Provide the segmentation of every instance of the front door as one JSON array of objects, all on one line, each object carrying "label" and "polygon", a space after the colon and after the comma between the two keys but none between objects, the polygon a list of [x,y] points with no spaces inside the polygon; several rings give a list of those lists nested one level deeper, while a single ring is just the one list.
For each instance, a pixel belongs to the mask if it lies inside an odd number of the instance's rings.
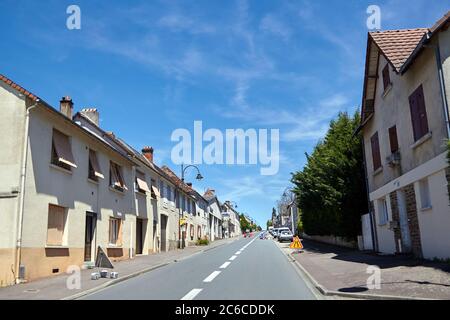
[{"label": "front door", "polygon": [[143,220],[141,219],[137,219],[136,222],[136,254],[138,255],[142,254],[143,250]]},{"label": "front door", "polygon": [[402,244],[401,253],[408,253],[412,252],[412,246],[409,225],[409,220],[407,215],[406,204],[406,199],[404,191],[398,190],[397,193],[398,202],[399,210],[399,222],[401,234],[401,240]]},{"label": "front door", "polygon": [[96,215],[93,213],[88,213],[90,212],[86,213],[85,234],[85,244],[84,257],[84,261],[87,262],[92,261],[92,245],[94,237],[96,225]]},{"label": "front door", "polygon": [[161,215],[161,251],[163,252],[167,251],[167,216],[163,215]]}]

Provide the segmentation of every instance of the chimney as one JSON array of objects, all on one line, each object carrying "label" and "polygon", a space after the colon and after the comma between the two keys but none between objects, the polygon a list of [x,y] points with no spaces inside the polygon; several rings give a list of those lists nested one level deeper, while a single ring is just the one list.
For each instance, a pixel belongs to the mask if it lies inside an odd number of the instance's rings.
[{"label": "chimney", "polygon": [[68,96],[66,96],[62,98],[60,102],[60,112],[70,119],[72,119],[73,108],[73,104],[72,99]]},{"label": "chimney", "polygon": [[154,149],[151,147],[147,146],[142,149],[142,153],[147,159],[148,160],[152,163],[153,163],[153,155]]},{"label": "chimney", "polygon": [[90,120],[97,126],[99,126],[99,113],[97,109],[93,108],[83,108],[80,113],[86,117]]}]

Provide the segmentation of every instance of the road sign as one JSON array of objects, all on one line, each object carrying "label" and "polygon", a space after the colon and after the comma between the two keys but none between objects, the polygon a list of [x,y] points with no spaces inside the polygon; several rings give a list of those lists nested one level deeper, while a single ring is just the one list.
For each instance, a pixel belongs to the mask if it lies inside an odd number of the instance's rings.
[{"label": "road sign", "polygon": [[187,219],[185,218],[181,218],[180,221],[180,226],[182,226],[186,224],[187,224]]},{"label": "road sign", "polygon": [[291,249],[302,249],[304,248],[299,238],[300,237],[294,237],[293,241],[290,246]]}]

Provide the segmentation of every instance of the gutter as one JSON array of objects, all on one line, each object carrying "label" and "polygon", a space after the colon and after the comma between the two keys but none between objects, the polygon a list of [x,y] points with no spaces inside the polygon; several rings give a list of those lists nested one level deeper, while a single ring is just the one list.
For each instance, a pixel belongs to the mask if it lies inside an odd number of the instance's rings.
[{"label": "gutter", "polygon": [[24,133],[24,137],[22,149],[22,165],[20,177],[20,188],[19,201],[18,216],[19,218],[17,226],[16,256],[15,261],[15,275],[16,283],[20,283],[21,280],[19,276],[21,261],[22,238],[23,224],[24,209],[25,195],[25,190],[26,174],[27,164],[28,142],[29,127],[30,111],[37,106],[40,101],[38,98],[35,103],[31,106],[27,108],[25,118]]}]

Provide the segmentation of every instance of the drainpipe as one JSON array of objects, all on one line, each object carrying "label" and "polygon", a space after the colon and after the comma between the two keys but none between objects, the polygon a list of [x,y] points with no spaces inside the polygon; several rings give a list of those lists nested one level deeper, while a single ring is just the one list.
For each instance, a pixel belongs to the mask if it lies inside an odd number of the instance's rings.
[{"label": "drainpipe", "polygon": [[445,120],[446,126],[447,138],[450,138],[450,125],[448,104],[446,92],[445,81],[440,51],[439,41],[437,45],[426,45],[423,47],[429,47],[434,49],[438,72],[440,85],[440,91],[442,99],[442,105],[444,113]]},{"label": "drainpipe", "polygon": [[24,137],[22,149],[22,164],[20,178],[20,190],[18,214],[19,219],[17,226],[16,256],[15,261],[15,279],[16,283],[20,283],[21,280],[19,276],[21,261],[22,238],[23,224],[24,209],[25,195],[25,190],[26,174],[27,164],[28,142],[29,127],[30,111],[37,106],[40,101],[38,98],[35,103],[31,106],[26,109],[25,121],[24,130]]},{"label": "drainpipe", "polygon": [[373,216],[373,212],[371,209],[370,194],[369,190],[368,173],[366,163],[365,146],[364,139],[365,138],[361,137],[362,148],[363,152],[363,164],[365,176],[366,191],[367,195],[368,207],[371,228],[372,242],[374,252],[378,252],[378,248],[377,235],[375,225],[375,221]]}]

